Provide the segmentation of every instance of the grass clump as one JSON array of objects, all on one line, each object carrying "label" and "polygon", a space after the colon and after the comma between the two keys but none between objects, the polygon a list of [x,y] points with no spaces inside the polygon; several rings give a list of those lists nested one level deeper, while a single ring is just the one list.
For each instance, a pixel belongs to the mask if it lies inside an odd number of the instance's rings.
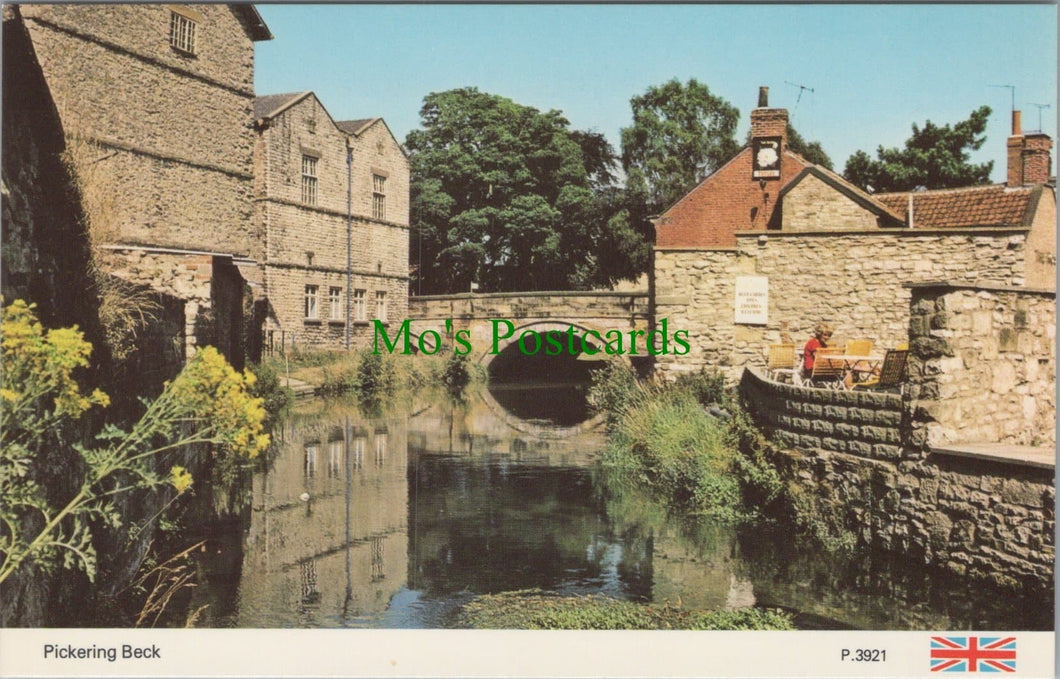
[{"label": "grass clump", "polygon": [[457,627],[477,629],[572,630],[789,630],[794,628],[790,615],[780,611],[755,608],[714,611],[692,611],[666,604],[650,605],[618,600],[600,595],[566,597],[537,590],[523,590],[478,597],[464,606],[457,619]]},{"label": "grass clump", "polygon": [[733,522],[749,517],[776,500],[781,490],[779,475],[767,459],[766,443],[730,391],[726,389],[721,374],[702,372],[684,377],[671,385],[639,382],[631,369],[613,364],[599,373],[590,392],[590,400],[597,410],[603,412],[609,426],[609,443],[602,460],[611,485],[636,484],[686,512]]}]

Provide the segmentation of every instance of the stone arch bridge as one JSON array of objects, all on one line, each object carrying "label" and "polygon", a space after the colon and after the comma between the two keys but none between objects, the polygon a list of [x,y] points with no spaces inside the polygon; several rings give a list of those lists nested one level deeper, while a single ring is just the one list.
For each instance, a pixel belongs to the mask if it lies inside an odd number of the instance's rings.
[{"label": "stone arch bridge", "polygon": [[[451,295],[415,296],[409,298],[408,316],[410,320],[410,332],[416,337],[428,330],[434,330],[444,337],[465,329],[470,330],[471,357],[487,367],[496,356],[493,352],[494,319],[509,321],[515,329],[511,336],[497,342],[498,355],[513,344],[525,330],[566,332],[571,325],[579,335],[588,329],[603,334],[610,330],[619,330],[626,334],[632,330],[648,331],[650,327],[650,301],[648,291],[618,292],[608,291],[574,292],[547,291],[542,292],[494,293],[467,293]],[[639,353],[645,354],[644,341],[641,337]],[[447,329],[446,320],[453,322]]]}]

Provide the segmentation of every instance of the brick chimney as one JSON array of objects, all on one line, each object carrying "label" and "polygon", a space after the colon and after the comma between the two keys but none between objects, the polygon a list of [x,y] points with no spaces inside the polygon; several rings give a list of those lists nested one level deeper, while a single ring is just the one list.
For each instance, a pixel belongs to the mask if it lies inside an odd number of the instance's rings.
[{"label": "brick chimney", "polygon": [[788,122],[788,112],[784,108],[768,108],[768,87],[759,87],[758,107],[752,110],[750,115],[751,125],[751,139],[763,137],[782,137],[781,147],[782,151],[787,149],[787,137],[786,133]]},{"label": "brick chimney", "polygon": [[1050,179],[1051,169],[1051,149],[1054,144],[1048,135],[1040,132],[1023,135],[1021,125],[1021,111],[1012,111],[1012,133],[1007,142],[1007,185],[1011,187],[1045,183]]}]

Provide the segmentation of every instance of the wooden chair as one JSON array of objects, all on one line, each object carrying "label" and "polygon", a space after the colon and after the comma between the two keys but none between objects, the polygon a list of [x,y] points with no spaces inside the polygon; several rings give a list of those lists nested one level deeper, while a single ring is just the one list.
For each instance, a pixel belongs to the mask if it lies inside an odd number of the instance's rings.
[{"label": "wooden chair", "polygon": [[795,350],[795,345],[790,343],[783,343],[769,345],[768,364],[768,369],[770,378],[775,381],[779,381],[780,377],[787,375],[792,382],[795,382],[795,373],[797,368]]},{"label": "wooden chair", "polygon": [[901,394],[904,390],[905,371],[909,353],[909,349],[893,349],[886,352],[879,374],[862,381],[854,383],[853,388],[873,388],[884,389],[898,387]]},{"label": "wooden chair", "polygon": [[867,356],[871,354],[874,344],[872,340],[851,340],[846,342],[844,353],[848,355]]},{"label": "wooden chair", "polygon": [[844,379],[846,371],[844,362],[829,360],[827,356],[842,354],[844,350],[837,347],[821,347],[815,352],[813,369],[809,379],[812,385],[835,389],[845,389]]}]

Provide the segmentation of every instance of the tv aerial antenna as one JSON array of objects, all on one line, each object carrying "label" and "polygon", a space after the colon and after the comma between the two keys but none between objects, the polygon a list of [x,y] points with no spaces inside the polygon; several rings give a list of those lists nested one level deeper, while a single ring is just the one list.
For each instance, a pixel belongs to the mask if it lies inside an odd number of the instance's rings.
[{"label": "tv aerial antenna", "polygon": [[804,92],[809,92],[812,94],[814,93],[814,89],[806,86],[788,81],[785,81],[785,83],[791,86],[799,88],[799,93],[796,102],[796,109],[798,105]]},{"label": "tv aerial antenna", "polygon": [[[793,118],[797,112],[799,104],[804,93],[809,92],[812,96],[814,93],[814,89],[810,87],[788,81],[784,82],[790,86],[800,89],[792,113]],[[808,130],[807,133],[812,133],[812,130]],[[812,119],[809,126],[812,127]],[[811,110],[811,118],[813,117]]]},{"label": "tv aerial antenna", "polygon": [[1043,131],[1042,124],[1042,110],[1044,109],[1051,108],[1051,104],[1043,104],[1028,102],[1027,105],[1034,106],[1038,108],[1039,116],[1039,122],[1038,131],[1041,132]]},{"label": "tv aerial antenna", "polygon": [[1015,91],[1015,85],[988,85],[988,87],[995,88],[1005,88],[1010,90],[1011,100],[1011,111],[1015,111],[1014,97]]}]

